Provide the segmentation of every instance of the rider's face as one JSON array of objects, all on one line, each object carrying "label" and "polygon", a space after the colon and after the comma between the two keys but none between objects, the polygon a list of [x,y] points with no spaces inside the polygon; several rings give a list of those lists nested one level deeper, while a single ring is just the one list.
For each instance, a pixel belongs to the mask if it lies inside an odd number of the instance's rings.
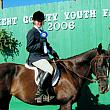
[{"label": "rider's face", "polygon": [[35,26],[36,25],[39,29],[43,24],[43,20],[42,22],[40,21],[35,20],[34,22],[33,20]]}]

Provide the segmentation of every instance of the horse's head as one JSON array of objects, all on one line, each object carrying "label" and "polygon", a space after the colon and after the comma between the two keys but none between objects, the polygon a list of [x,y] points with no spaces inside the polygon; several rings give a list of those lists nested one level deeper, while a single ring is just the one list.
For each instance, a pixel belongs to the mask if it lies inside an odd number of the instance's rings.
[{"label": "horse's head", "polygon": [[109,75],[109,67],[110,69],[109,64],[110,59],[109,54],[109,50],[107,51],[108,50],[103,50],[102,48],[102,44],[99,44],[97,49],[97,53],[95,57],[92,59],[91,64],[94,75],[95,74],[97,82],[98,80],[99,90],[101,94],[102,94],[106,93],[109,89],[109,83],[108,79]]}]

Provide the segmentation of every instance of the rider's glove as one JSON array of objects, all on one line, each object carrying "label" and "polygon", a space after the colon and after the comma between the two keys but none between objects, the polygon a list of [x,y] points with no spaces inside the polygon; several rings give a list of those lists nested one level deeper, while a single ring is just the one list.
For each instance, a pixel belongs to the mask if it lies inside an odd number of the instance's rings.
[{"label": "rider's glove", "polygon": [[58,54],[55,52],[53,54],[54,60],[58,60],[59,58]]}]

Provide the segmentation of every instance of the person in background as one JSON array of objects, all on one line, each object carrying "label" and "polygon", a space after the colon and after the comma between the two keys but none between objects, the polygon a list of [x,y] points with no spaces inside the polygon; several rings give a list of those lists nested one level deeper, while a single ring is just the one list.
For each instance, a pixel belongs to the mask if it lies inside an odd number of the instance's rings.
[{"label": "person in background", "polygon": [[[26,37],[27,37],[27,45],[26,49],[29,53],[29,55],[27,61],[26,61],[28,65],[33,66],[33,62],[40,62],[40,60],[43,60],[44,64],[46,61],[46,66],[47,64],[50,68],[51,67],[50,63],[47,61],[50,60],[49,54],[52,55],[55,60],[59,59],[59,57],[57,53],[53,49],[50,45],[47,40],[47,38],[43,37],[42,38],[42,34],[43,30],[41,28],[44,23],[45,17],[43,12],[39,11],[38,11],[34,13],[32,18],[33,22],[33,26],[32,29],[29,30]],[[45,74],[43,77],[40,81],[38,87],[37,97],[43,96],[42,95],[45,91],[47,88],[48,81],[52,79],[52,72],[54,71],[48,71],[50,72],[45,71],[44,70]],[[46,44],[44,48],[44,43]],[[47,33],[43,33],[44,35]]]}]

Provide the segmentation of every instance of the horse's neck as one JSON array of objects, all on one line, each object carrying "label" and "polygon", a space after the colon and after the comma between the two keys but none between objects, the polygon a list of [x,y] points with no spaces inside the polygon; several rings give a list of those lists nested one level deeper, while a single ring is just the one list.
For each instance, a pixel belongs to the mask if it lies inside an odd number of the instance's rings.
[{"label": "horse's neck", "polygon": [[81,75],[88,77],[88,75],[90,75],[91,74],[90,69],[90,63],[92,59],[96,56],[97,52],[97,50],[95,49],[88,51],[79,55],[66,59],[63,61],[67,68],[69,68],[72,72],[73,70],[73,73]]},{"label": "horse's neck", "polygon": [[97,52],[97,50],[95,49],[88,51],[79,55],[74,56],[64,60],[64,62],[67,61],[69,61],[73,63],[80,63],[81,61],[81,63],[86,61],[90,61],[96,56]]}]

